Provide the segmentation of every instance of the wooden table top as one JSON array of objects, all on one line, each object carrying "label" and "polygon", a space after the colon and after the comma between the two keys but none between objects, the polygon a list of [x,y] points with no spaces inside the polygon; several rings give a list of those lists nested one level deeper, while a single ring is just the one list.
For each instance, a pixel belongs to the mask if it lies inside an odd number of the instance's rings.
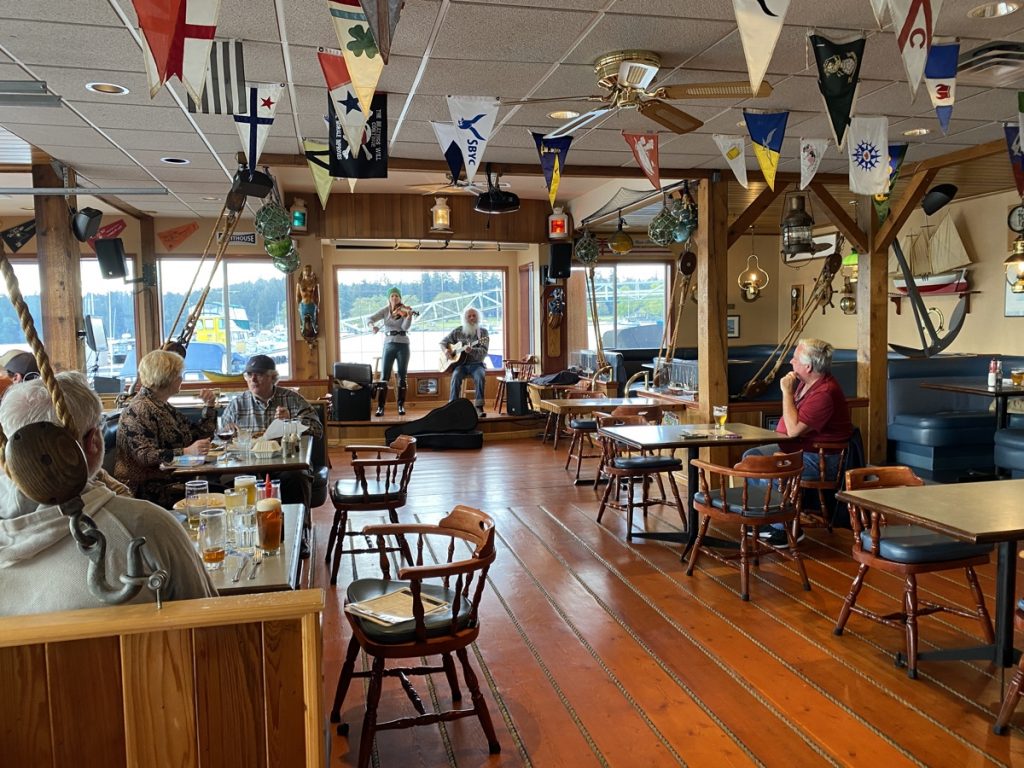
[{"label": "wooden table top", "polygon": [[168,468],[171,476],[187,476],[229,474],[256,474],[258,477],[266,473],[272,473],[290,470],[298,470],[311,467],[312,437],[307,434],[302,436],[298,455],[286,457],[280,452],[273,456],[258,456],[250,451],[248,456],[226,452],[218,460],[196,465]]},{"label": "wooden table top", "polygon": [[902,518],[961,540],[978,543],[992,543],[1024,539],[1024,480],[999,480],[983,482],[891,488],[841,492],[837,495],[838,499]]},{"label": "wooden table top", "polygon": [[284,542],[276,556],[264,558],[253,580],[248,579],[253,563],[247,564],[239,581],[234,584],[231,580],[242,561],[243,555],[234,553],[230,554],[225,558],[223,569],[208,572],[211,582],[220,595],[229,595],[298,589],[301,559],[300,554],[304,508],[302,504],[283,504],[282,508],[284,513]]},{"label": "wooden table top", "polygon": [[727,422],[724,426],[725,435],[720,436],[715,433],[715,424],[660,425],[656,426],[622,426],[601,428],[599,431],[626,445],[639,449],[653,450],[663,448],[695,447],[761,444],[776,442],[784,437],[777,432],[739,423]]},{"label": "wooden table top", "polygon": [[619,406],[629,405],[659,407],[672,410],[682,407],[674,403],[670,404],[651,398],[634,398],[589,398],[567,399],[542,399],[538,406],[541,411],[560,413],[586,412],[593,410],[611,410]]},{"label": "wooden table top", "polygon": [[998,398],[1003,397],[1024,396],[1024,386],[1015,386],[1011,384],[1004,384],[999,387],[989,387],[983,383],[973,384],[946,382],[926,382],[919,384],[922,388]]}]

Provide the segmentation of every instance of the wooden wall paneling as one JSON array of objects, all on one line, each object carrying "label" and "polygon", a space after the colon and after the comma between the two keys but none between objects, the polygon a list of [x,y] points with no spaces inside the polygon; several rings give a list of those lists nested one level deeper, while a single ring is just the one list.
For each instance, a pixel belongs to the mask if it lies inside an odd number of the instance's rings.
[{"label": "wooden wall paneling", "polygon": [[123,635],[120,639],[125,720],[125,730],[128,768],[148,768],[159,765],[169,768],[190,768],[198,765],[192,635],[187,629]]},{"label": "wooden wall paneling", "polygon": [[44,645],[38,644],[16,647],[0,648],[0,678],[3,682],[3,693],[0,697],[0,766],[29,766],[36,768],[55,765],[51,748],[51,725],[47,699],[47,677]]},{"label": "wooden wall paneling", "polygon": [[261,624],[252,623],[199,629],[193,632],[196,663],[196,706],[199,724],[198,733],[200,764],[205,768],[267,768],[266,727],[263,712],[265,706],[262,656],[263,648]]},{"label": "wooden wall paneling", "polygon": [[52,730],[52,743],[55,765],[82,768],[110,768],[126,764],[125,725],[122,691],[120,646],[116,636],[48,644],[46,650]]},{"label": "wooden wall paneling", "polygon": [[304,720],[307,751],[307,767],[314,768],[325,765],[330,739],[329,733],[331,729],[324,719],[324,712],[321,698],[323,691],[323,639],[321,629],[321,616],[317,614],[306,614],[301,619],[303,695],[306,707]]},{"label": "wooden wall paneling", "polygon": [[299,765],[306,763],[304,718],[305,714],[302,650],[303,646],[301,619],[268,623],[263,624],[263,660],[267,765],[272,767]]}]

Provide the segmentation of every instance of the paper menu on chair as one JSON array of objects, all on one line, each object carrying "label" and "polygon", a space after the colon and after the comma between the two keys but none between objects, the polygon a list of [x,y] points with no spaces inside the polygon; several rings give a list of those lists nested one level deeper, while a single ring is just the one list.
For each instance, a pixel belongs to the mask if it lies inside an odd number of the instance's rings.
[{"label": "paper menu on chair", "polygon": [[[266,440],[281,439],[285,434],[289,422],[281,419],[275,419],[267,428],[262,437]],[[309,429],[306,425],[296,421],[292,422],[295,426],[297,434],[300,436]]]},{"label": "paper menu on chair", "polygon": [[[382,625],[392,625],[413,619],[413,610],[414,600],[411,589],[406,588],[360,602],[346,604],[345,611]],[[425,616],[448,609],[449,603],[421,593],[421,600]]]}]

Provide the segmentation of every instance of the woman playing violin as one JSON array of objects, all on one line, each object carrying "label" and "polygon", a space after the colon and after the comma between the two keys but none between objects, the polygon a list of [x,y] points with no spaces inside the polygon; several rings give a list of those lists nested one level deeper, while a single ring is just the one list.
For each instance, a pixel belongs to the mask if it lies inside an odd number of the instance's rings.
[{"label": "woman playing violin", "polygon": [[381,375],[381,386],[378,392],[377,408],[375,413],[378,417],[383,415],[387,398],[387,388],[393,366],[397,363],[398,374],[397,407],[399,415],[405,415],[405,398],[407,386],[407,373],[410,356],[410,350],[408,332],[414,315],[418,314],[410,307],[402,303],[401,293],[397,287],[392,287],[388,293],[388,305],[370,316],[367,324],[376,333],[383,329],[385,337]]}]

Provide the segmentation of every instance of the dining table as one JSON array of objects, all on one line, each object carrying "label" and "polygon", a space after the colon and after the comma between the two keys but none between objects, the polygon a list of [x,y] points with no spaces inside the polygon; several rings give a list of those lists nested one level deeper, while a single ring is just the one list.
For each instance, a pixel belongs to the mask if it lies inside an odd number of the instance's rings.
[{"label": "dining table", "polygon": [[[303,504],[283,504],[283,543],[275,556],[264,556],[257,568],[252,554],[236,550],[229,553],[222,568],[207,572],[214,587],[220,596],[265,592],[292,590],[299,588],[301,565],[302,522],[305,515]],[[233,580],[237,573],[238,581]]]},{"label": "dining table", "polygon": [[921,388],[942,391],[992,398],[995,403],[995,422],[997,430],[1007,427],[1009,419],[1007,404],[1009,397],[1024,397],[1024,386],[1014,386],[1011,380],[1006,379],[999,385],[990,387],[980,381],[976,384],[938,381],[930,381],[920,384]]},{"label": "dining table", "polygon": [[995,643],[967,647],[924,651],[918,654],[921,660],[989,660],[1002,667],[1012,666],[1020,656],[1013,646],[1017,542],[1024,538],[1024,480],[995,480],[980,482],[902,487],[839,492],[836,499],[922,526],[961,541],[979,544],[993,543],[997,550],[995,625]]},{"label": "dining table", "polygon": [[215,456],[207,455],[206,460],[201,463],[191,457],[177,457],[175,462],[162,466],[173,477],[197,477],[226,474],[230,475],[255,474],[258,478],[267,473],[271,474],[286,471],[308,469],[312,466],[312,437],[306,434],[300,437],[299,452],[295,455],[284,456],[281,450],[267,454],[225,446],[223,451]]},{"label": "dining table", "polygon": [[683,405],[666,404],[653,398],[639,397],[589,397],[587,398],[547,398],[539,401],[538,409],[547,414],[542,443],[547,441],[549,432],[554,432],[554,446],[557,450],[558,432],[564,419],[571,418],[575,415],[596,411],[609,412],[620,406],[642,406],[659,407],[664,411],[683,410]]},{"label": "dining table", "polygon": [[[634,533],[633,537],[685,543],[682,556],[684,560],[696,540],[698,525],[698,514],[693,502],[698,486],[698,468],[691,462],[699,457],[699,448],[762,445],[778,442],[782,436],[777,432],[741,423],[726,423],[720,431],[712,424],[649,425],[604,427],[599,429],[599,434],[603,434],[628,448],[643,452],[686,448],[687,505],[685,533],[657,531]],[[735,546],[735,542],[706,537],[709,546],[728,547]]]}]

